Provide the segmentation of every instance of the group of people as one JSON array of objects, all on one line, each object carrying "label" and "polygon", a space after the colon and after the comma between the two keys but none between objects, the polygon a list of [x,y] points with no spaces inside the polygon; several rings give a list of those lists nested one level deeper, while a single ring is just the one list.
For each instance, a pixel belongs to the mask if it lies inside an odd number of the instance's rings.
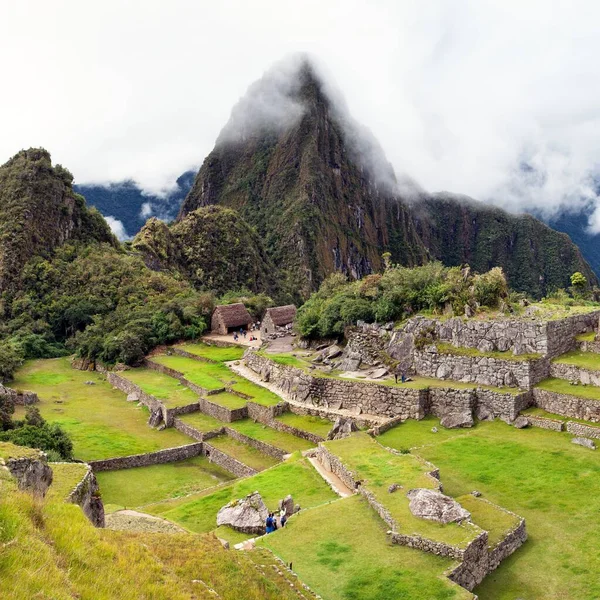
[{"label": "group of people", "polygon": [[[266,533],[270,533],[276,531],[280,525],[280,527],[284,527],[287,521],[287,518],[285,510],[282,510],[279,517],[276,516],[275,513],[269,513],[266,519]],[[279,519],[279,525],[277,524]]]},{"label": "group of people", "polygon": [[[239,331],[233,331],[233,338],[236,343],[242,335],[244,339],[247,339],[247,332],[242,326]],[[251,326],[251,331],[258,330],[259,328],[255,322]],[[249,340],[250,341],[257,341],[258,338],[255,335],[251,334]]]}]

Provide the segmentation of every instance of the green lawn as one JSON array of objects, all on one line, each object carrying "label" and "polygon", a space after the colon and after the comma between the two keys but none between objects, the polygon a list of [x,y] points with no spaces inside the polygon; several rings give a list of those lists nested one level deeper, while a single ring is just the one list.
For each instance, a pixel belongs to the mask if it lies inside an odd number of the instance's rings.
[{"label": "green lawn", "polygon": [[87,465],[80,463],[50,463],[53,473],[53,478],[52,483],[47,493],[46,498],[50,500],[66,501],[68,496],[81,481],[87,472],[88,468]]},{"label": "green lawn", "polygon": [[286,412],[276,418],[276,420],[295,428],[326,438],[333,425],[331,421],[320,417],[307,415],[300,415],[290,412]]},{"label": "green lawn", "polygon": [[208,488],[233,479],[232,475],[203,456],[199,456],[177,462],[120,470],[99,472],[96,476],[100,486],[103,502],[130,508],[198,492]]},{"label": "green lawn", "polygon": [[238,441],[226,435],[220,435],[208,441],[211,445],[242,462],[246,465],[259,471],[273,466],[279,462],[276,458],[270,456],[244,443]]},{"label": "green lawn", "polygon": [[573,365],[579,367],[591,370],[600,370],[600,354],[592,352],[586,352],[579,350],[574,350],[564,354],[554,359],[553,362],[563,364]]},{"label": "green lawn", "polygon": [[326,600],[465,600],[472,597],[470,593],[449,581],[442,575],[452,564],[450,560],[409,548],[390,544],[386,538],[386,525],[361,497],[355,496],[302,512],[289,520],[286,527],[260,539],[259,544],[268,547],[287,563],[293,563],[293,568],[307,585]]},{"label": "green lawn", "polygon": [[154,370],[147,368],[139,368],[123,371],[120,375],[139,386],[145,392],[164,402],[166,406],[173,407],[184,406],[198,402],[198,395],[188,388],[184,386],[177,380],[169,376]]},{"label": "green lawn", "polygon": [[238,346],[224,347],[214,346],[202,343],[186,343],[175,346],[175,347],[196,355],[217,362],[222,362],[239,360],[242,358],[245,348]]},{"label": "green lawn", "polygon": [[302,451],[306,450],[315,446],[315,444],[303,439],[287,433],[278,431],[261,423],[255,422],[251,419],[245,419],[228,424],[228,426],[243,434],[260,441],[265,442],[289,452]]},{"label": "green lawn", "polygon": [[438,351],[442,353],[451,354],[462,356],[480,357],[484,357],[504,360],[521,361],[527,361],[541,358],[541,354],[537,353],[521,354],[516,355],[511,351],[502,351],[481,352],[475,348],[467,347],[456,347],[449,343],[439,342],[437,344]]},{"label": "green lawn", "polygon": [[596,423],[588,421],[583,419],[579,419],[556,414],[548,412],[543,409],[536,407],[531,407],[520,412],[523,416],[536,416],[551,419],[562,421],[564,423],[571,421],[583,424],[588,426],[600,428],[600,423]]},{"label": "green lawn", "polygon": [[206,397],[209,401],[229,409],[236,409],[245,407],[247,403],[247,400],[235,394],[228,392],[222,392],[217,394],[213,394]]},{"label": "green lawn", "polygon": [[[363,486],[373,493],[378,501],[386,508],[397,523],[399,532],[408,535],[415,535],[461,547],[465,547],[482,532],[478,527],[469,523],[459,524],[454,523],[444,524],[416,517],[411,513],[406,492],[411,489],[417,488],[438,489],[435,481],[426,474],[432,469],[412,454],[398,455],[387,450],[366,433],[356,433],[348,437],[324,443],[325,447],[340,459],[346,468],[356,475],[356,479],[361,480]],[[392,494],[388,492],[389,486],[395,483],[402,485],[404,489]]]},{"label": "green lawn", "polygon": [[[94,460],[147,452],[191,443],[192,439],[171,428],[160,432],[147,426],[148,410],[126,401],[124,392],[113,389],[99,373],[79,371],[71,368],[69,358],[64,358],[29,361],[16,373],[13,388],[35,391],[40,396],[39,410],[46,420],[60,424],[69,434],[73,440],[75,457],[82,460]],[[85,381],[93,381],[96,385],[86,385]]]},{"label": "green lawn", "polygon": [[177,418],[201,432],[207,432],[219,429],[226,424],[210,416],[200,412],[195,412],[178,416]]},{"label": "green lawn", "polygon": [[576,340],[581,341],[586,341],[591,342],[595,340],[596,331],[586,333],[582,334],[576,336]]},{"label": "green lawn", "polygon": [[145,507],[146,512],[162,516],[181,525],[189,530],[200,533],[213,530],[216,526],[216,515],[223,506],[232,500],[241,498],[258,490],[269,509],[276,510],[278,501],[291,493],[295,501],[304,509],[320,505],[337,497],[327,484],[306,459],[292,459],[251,477],[237,480],[214,491],[210,491],[184,498],[160,503]]},{"label": "green lawn", "polygon": [[582,384],[572,385],[568,380],[556,378],[549,378],[542,381],[535,386],[537,388],[549,391],[588,399],[595,400],[600,400],[600,387],[592,385],[584,385]]},{"label": "green lawn", "polygon": [[505,393],[518,394],[523,392],[516,387],[497,387],[471,383],[467,382],[460,382],[452,380],[445,380],[411,375],[410,380],[402,384],[400,380],[396,385],[394,378],[376,382],[385,385],[397,387],[405,387],[413,389],[442,388],[465,389],[473,389],[480,388],[501,393]]},{"label": "green lawn", "polygon": [[281,365],[294,367],[302,369],[306,369],[311,363],[305,359],[300,358],[289,353],[275,353],[261,352],[260,354],[265,357]]},{"label": "green lawn", "polygon": [[[478,423],[472,430],[449,430],[443,434],[430,434],[431,422],[412,422],[396,427],[404,433],[395,437],[401,448],[427,444],[414,451],[439,467],[445,492],[456,497],[478,489],[489,500],[524,517],[526,521],[529,538],[525,545],[499,566],[475,591],[484,600],[540,599],[549,600],[589,600],[600,597],[600,555],[597,541],[600,535],[600,454],[572,444],[570,434],[554,432],[538,428],[517,430],[500,421]],[[392,437],[389,432],[383,435],[391,446]]]}]

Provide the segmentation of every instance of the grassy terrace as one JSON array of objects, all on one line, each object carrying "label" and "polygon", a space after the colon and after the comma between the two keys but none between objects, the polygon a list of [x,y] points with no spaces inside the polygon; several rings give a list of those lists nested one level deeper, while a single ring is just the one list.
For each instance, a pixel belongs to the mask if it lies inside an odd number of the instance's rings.
[{"label": "grassy terrace", "polygon": [[223,347],[214,346],[202,343],[186,343],[175,346],[178,348],[195,355],[217,362],[221,362],[232,361],[241,359],[245,349],[239,346]]},{"label": "grassy terrace", "polygon": [[59,501],[65,501],[70,493],[84,477],[88,469],[86,465],[81,463],[50,463],[53,473],[53,481],[47,493],[47,498]]},{"label": "grassy terrace", "polygon": [[156,371],[146,368],[139,368],[123,371],[120,375],[139,386],[145,392],[164,402],[167,407],[176,407],[192,404],[198,401],[198,396],[188,388],[182,385],[178,380]]},{"label": "grassy terrace", "polygon": [[406,496],[406,492],[389,493],[388,488],[393,482],[403,486],[406,491],[415,488],[437,489],[434,481],[427,475],[429,468],[414,456],[409,454],[399,455],[390,452],[365,433],[358,433],[343,439],[324,443],[325,447],[339,458],[345,466],[361,480],[366,488],[373,492],[378,501],[387,508],[398,525],[399,532],[408,535],[415,534],[429,539],[447,543],[459,547],[464,547],[482,532],[478,527],[466,523],[461,525],[452,523],[445,525],[413,516],[409,508],[409,501]]},{"label": "grassy terrace", "polygon": [[591,352],[586,352],[579,350],[574,350],[558,357],[553,360],[555,363],[572,365],[591,370],[600,370],[600,354]]},{"label": "grassy terrace", "polygon": [[600,400],[600,387],[589,385],[585,385],[581,384],[573,385],[567,380],[555,378],[549,378],[538,383],[535,387],[541,389],[562,394],[569,395],[594,400]]},{"label": "grassy terrace", "polygon": [[295,428],[326,438],[333,425],[331,421],[320,417],[307,415],[299,415],[291,412],[287,412],[275,418],[276,420]]},{"label": "grassy terrace", "polygon": [[207,400],[214,403],[229,409],[235,409],[242,408],[246,406],[247,400],[235,394],[228,392],[222,392],[217,394],[213,394],[209,396],[207,396]]},{"label": "grassy terrace", "polygon": [[225,424],[215,418],[200,412],[194,412],[176,417],[186,424],[196,429],[201,432],[206,432],[218,429],[224,426]]},{"label": "grassy terrace", "polygon": [[229,427],[247,436],[285,450],[289,452],[302,451],[306,450],[315,446],[311,442],[287,433],[279,431],[250,419],[245,419],[228,424]]},{"label": "grassy terrace", "polygon": [[438,350],[440,353],[471,357],[490,358],[514,361],[527,361],[541,358],[541,354],[536,353],[522,354],[515,355],[510,351],[503,351],[481,352],[475,348],[460,347],[456,347],[449,343],[438,342],[436,345]]},{"label": "grassy terrace", "polygon": [[548,412],[540,408],[536,407],[531,407],[521,412],[521,414],[525,416],[540,417],[556,420],[558,420],[564,423],[571,421],[583,424],[588,426],[600,428],[600,423],[596,423],[581,419],[574,418],[556,414]]},{"label": "grassy terrace", "polygon": [[576,336],[576,340],[579,341],[586,341],[591,342],[595,340],[596,331],[586,333],[582,334]]},{"label": "grassy terrace", "polygon": [[179,497],[188,494],[195,493],[233,479],[231,474],[218,466],[210,462],[206,457],[200,456],[176,462],[122,470],[100,472],[96,474],[101,490],[102,498],[105,503],[131,508],[138,507],[164,499]]},{"label": "grassy terrace", "polygon": [[[190,443],[190,438],[171,428],[159,432],[147,426],[148,411],[126,401],[124,393],[112,388],[99,373],[74,370],[70,366],[69,358],[28,361],[16,374],[12,387],[36,392],[40,398],[38,406],[43,417],[49,421],[60,424],[69,434],[73,440],[75,457],[82,460],[93,460],[147,452]],[[24,411],[21,406],[16,417],[21,417]],[[96,385],[86,385],[85,381],[93,381]]]},{"label": "grassy terrace", "polygon": [[474,593],[487,600],[513,600],[517,598],[555,600],[587,600],[600,597],[600,580],[595,576],[600,570],[600,555],[596,544],[600,533],[600,455],[572,444],[570,434],[554,432],[538,428],[517,430],[500,421],[479,423],[471,430],[441,430],[437,434],[431,433],[432,420],[408,421],[379,437],[382,442],[399,449],[418,446],[413,452],[432,462],[440,468],[445,492],[455,498],[479,489],[485,498],[525,518],[529,537],[525,545],[484,580]]},{"label": "grassy terrace", "polygon": [[280,461],[248,445],[238,441],[226,435],[221,435],[209,440],[209,443],[216,448],[240,461],[245,464],[259,471],[273,466]]},{"label": "grassy terrace", "polygon": [[16,445],[10,442],[0,442],[0,458],[6,461],[11,458],[25,458],[38,459],[40,451],[32,448]]},{"label": "grassy terrace", "polygon": [[335,494],[307,460],[296,457],[249,478],[238,479],[230,484],[198,494],[179,499],[162,502],[144,508],[146,512],[162,516],[192,531],[200,533],[214,530],[216,526],[216,516],[220,508],[232,500],[241,498],[255,491],[259,491],[267,506],[272,510],[276,510],[279,499],[291,494],[296,502],[304,509],[316,506],[337,498]]},{"label": "grassy terrace", "polygon": [[259,544],[268,547],[286,562],[292,562],[294,569],[311,588],[328,600],[390,600],[394,599],[419,600],[465,600],[473,597],[470,593],[446,579],[442,573],[452,565],[451,560],[405,547],[392,545],[386,539],[386,526],[361,496],[354,496],[303,512],[289,519],[286,527],[260,539]]}]

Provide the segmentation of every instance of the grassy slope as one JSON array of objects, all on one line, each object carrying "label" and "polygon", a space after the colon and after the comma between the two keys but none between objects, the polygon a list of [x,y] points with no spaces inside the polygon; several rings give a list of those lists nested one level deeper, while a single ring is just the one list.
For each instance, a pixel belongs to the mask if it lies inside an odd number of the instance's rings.
[{"label": "grassy slope", "polygon": [[278,431],[262,424],[249,419],[245,419],[228,424],[228,426],[254,439],[268,443],[276,447],[292,452],[306,450],[315,446],[315,444],[287,433]]},{"label": "grassy slope", "polygon": [[513,600],[517,598],[587,600],[600,597],[600,580],[595,576],[600,570],[600,555],[597,548],[600,526],[597,516],[600,510],[600,455],[570,443],[571,435],[536,428],[517,430],[501,422],[481,423],[470,431],[448,430],[431,434],[431,420],[423,422],[410,421],[381,436],[380,441],[399,448],[423,446],[415,451],[439,467],[445,491],[456,497],[477,489],[489,500],[526,518],[529,539],[525,546],[508,559],[474,591],[484,600]]},{"label": "grassy slope", "polygon": [[146,368],[139,368],[122,372],[120,375],[139,386],[145,392],[164,402],[167,407],[175,407],[188,405],[198,401],[198,396],[188,388],[182,385],[178,380],[156,371]]},{"label": "grassy slope", "polygon": [[200,343],[187,343],[176,346],[192,354],[218,362],[232,361],[241,359],[245,349],[239,346],[221,347]]},{"label": "grassy slope", "polygon": [[[133,403],[126,402],[125,394],[112,388],[100,374],[71,369],[68,358],[29,361],[17,372],[12,387],[35,391],[40,397],[39,410],[49,422],[59,423],[69,434],[74,441],[74,456],[85,461],[147,452],[190,443],[191,439],[172,428],[159,432],[147,426],[147,412]],[[85,385],[88,380],[94,381],[96,385]]]},{"label": "grassy slope", "polygon": [[334,424],[330,421],[319,417],[306,415],[299,415],[291,412],[287,412],[275,418],[279,421],[290,426],[325,438]]},{"label": "grassy slope", "polygon": [[166,464],[123,470],[100,472],[96,475],[101,489],[103,502],[126,507],[139,507],[149,503],[199,492],[205,489],[233,479],[232,475],[218,466],[212,463],[205,457],[201,456]]},{"label": "grassy slope", "polygon": [[600,354],[592,352],[586,352],[579,350],[574,350],[556,358],[553,362],[564,364],[573,365],[587,369],[594,370],[600,370]]},{"label": "grassy slope", "polygon": [[176,500],[168,501],[145,507],[146,512],[162,516],[181,525],[189,530],[197,532],[208,532],[216,527],[216,516],[220,508],[232,500],[241,498],[255,491],[259,491],[268,507],[272,510],[276,509],[279,500],[289,494],[293,496],[295,503],[299,503],[303,509],[318,505],[337,498],[330,488],[307,460],[303,459],[296,460],[292,459],[251,477],[237,480],[231,484],[215,490]]},{"label": "grassy slope", "polygon": [[226,435],[221,435],[209,440],[209,443],[216,448],[235,458],[245,464],[259,471],[273,466],[279,462],[277,459],[265,454],[254,448],[244,443],[238,441]]},{"label": "grassy slope", "polygon": [[271,549],[285,561],[293,563],[293,568],[315,591],[328,600],[393,600],[397,599],[416,600],[459,600],[471,598],[471,594],[451,583],[441,575],[452,564],[449,560],[408,548],[392,545],[386,541],[386,526],[362,498],[355,496],[350,498],[337,501],[315,509],[304,511],[291,518],[285,528],[261,539],[261,544]]},{"label": "grassy slope", "polygon": [[221,392],[221,393],[210,395],[207,399],[212,402],[219,405],[229,409],[237,409],[246,406],[246,400],[238,395],[228,392]]},{"label": "grassy slope", "polygon": [[225,424],[215,418],[200,412],[195,412],[181,415],[177,418],[201,432],[213,431],[213,430],[221,428]]},{"label": "grassy slope", "polygon": [[538,383],[535,387],[549,391],[588,399],[595,400],[600,400],[600,388],[592,385],[585,385],[581,384],[573,385],[567,380],[555,378],[549,378]]},{"label": "grassy slope", "polygon": [[399,532],[409,535],[415,534],[429,539],[448,543],[455,546],[464,547],[482,532],[471,524],[460,525],[452,523],[446,525],[415,517],[410,511],[406,492],[389,493],[388,488],[392,483],[401,484],[406,491],[416,488],[437,489],[433,479],[427,475],[431,468],[410,454],[398,455],[387,450],[365,433],[357,433],[343,439],[324,443],[327,449],[340,458],[346,468],[353,472],[366,488],[373,492],[378,501],[383,504],[397,523]]}]

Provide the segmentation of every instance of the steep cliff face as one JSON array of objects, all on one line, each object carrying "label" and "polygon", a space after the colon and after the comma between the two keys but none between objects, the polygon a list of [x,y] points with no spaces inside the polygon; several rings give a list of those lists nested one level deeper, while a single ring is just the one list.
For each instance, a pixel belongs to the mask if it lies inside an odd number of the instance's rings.
[{"label": "steep cliff face", "polygon": [[556,287],[565,287],[573,270],[583,271],[592,283],[598,282],[573,242],[529,216],[514,216],[471,200],[466,202],[444,195],[432,196],[410,184],[399,187],[381,149],[368,133],[351,119],[341,100],[334,95],[307,61],[302,61],[293,69],[272,71],[250,88],[246,97],[235,107],[212,152],[208,155],[178,215],[179,221],[196,208],[216,204],[233,208],[260,233],[270,259],[280,268],[285,287],[297,289],[305,297],[331,272],[340,271],[357,278],[381,268],[381,254],[389,252],[394,263],[412,266],[436,257],[449,266],[468,262],[479,272],[498,265],[506,270],[511,287],[539,296]]},{"label": "steep cliff face", "polygon": [[530,215],[514,215],[466,197],[444,193],[425,198],[413,207],[415,225],[420,236],[429,249],[433,257],[450,266],[468,264],[477,272],[484,272],[497,265],[502,266],[513,289],[527,292],[538,298],[550,290],[569,287],[570,275],[576,271],[581,271],[591,283],[597,283],[597,278],[577,247],[566,234],[557,232]]},{"label": "steep cliff face", "polygon": [[50,154],[42,149],[30,149],[21,151],[0,167],[0,292],[12,290],[23,266],[34,255],[47,256],[57,247],[69,240],[117,242],[99,212],[86,208],[84,198],[72,192],[72,175],[60,165],[52,166]]},{"label": "steep cliff face", "polygon": [[[388,171],[392,186],[381,185],[365,160],[360,160],[351,127],[344,114],[331,103],[310,66],[304,63],[288,86],[276,91],[283,115],[263,115],[259,102],[274,101],[270,96],[265,100],[261,94],[273,84],[269,80],[258,83],[234,111],[231,120],[220,136],[214,149],[205,161],[179,214],[179,220],[199,206],[218,204],[234,208],[259,232],[274,263],[281,267],[287,277],[306,295],[332,271],[341,271],[358,278],[381,267],[381,252],[388,249],[396,262],[412,265],[422,262],[427,254],[415,231],[406,205],[392,193],[393,172]],[[355,128],[357,138],[362,133]]]}]

